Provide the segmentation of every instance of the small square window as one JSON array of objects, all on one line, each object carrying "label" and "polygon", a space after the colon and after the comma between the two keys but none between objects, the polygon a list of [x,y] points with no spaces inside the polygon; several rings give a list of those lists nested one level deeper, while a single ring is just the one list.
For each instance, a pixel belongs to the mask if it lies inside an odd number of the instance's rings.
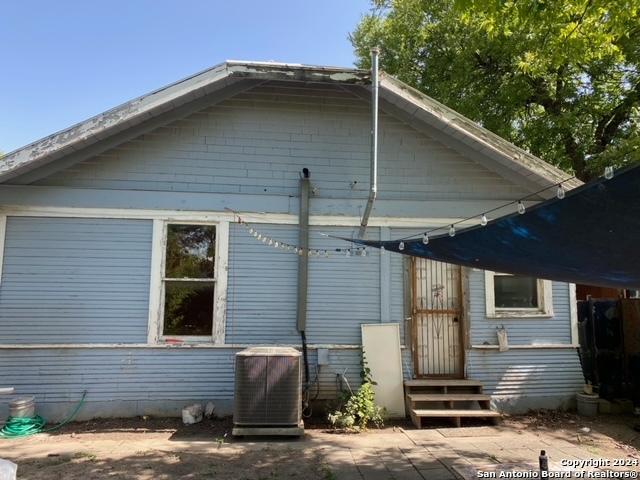
[{"label": "small square window", "polygon": [[524,308],[536,309],[539,307],[537,282],[536,278],[513,275],[495,275],[494,280],[495,308],[519,309]]},{"label": "small square window", "polygon": [[550,281],[522,275],[515,275],[485,271],[486,312],[488,318],[547,317],[553,316],[552,287]]}]

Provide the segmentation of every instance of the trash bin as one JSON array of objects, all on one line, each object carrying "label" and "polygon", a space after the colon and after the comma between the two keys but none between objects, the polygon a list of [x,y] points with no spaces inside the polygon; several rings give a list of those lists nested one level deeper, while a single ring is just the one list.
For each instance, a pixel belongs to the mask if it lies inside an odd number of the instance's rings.
[{"label": "trash bin", "polygon": [[576,393],[577,403],[577,410],[580,415],[592,417],[597,415],[598,410],[598,406],[599,396],[596,394]]}]

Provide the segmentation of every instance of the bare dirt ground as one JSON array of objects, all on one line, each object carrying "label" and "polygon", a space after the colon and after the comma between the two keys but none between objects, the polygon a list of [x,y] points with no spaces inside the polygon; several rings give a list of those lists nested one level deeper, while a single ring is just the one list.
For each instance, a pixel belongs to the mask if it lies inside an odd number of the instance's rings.
[{"label": "bare dirt ground", "polygon": [[301,479],[411,479],[452,480],[458,478],[475,478],[477,470],[537,468],[538,450],[547,449],[552,468],[563,469],[559,462],[564,459],[627,459],[631,462],[640,461],[640,433],[633,428],[640,420],[630,416],[605,416],[589,419],[572,414],[546,411],[520,416],[506,417],[498,427],[477,423],[461,428],[450,428],[445,424],[435,424],[430,428],[417,430],[404,422],[359,434],[337,434],[327,430],[322,422],[310,422],[304,439],[260,438],[232,438],[230,419],[206,421],[196,425],[184,426],[179,419],[117,419],[73,423],[56,432],[15,440],[0,440],[0,457],[18,463],[18,478],[23,479],[158,479],[244,479],[248,480]]},{"label": "bare dirt ground", "polygon": [[[607,451],[638,456],[640,448],[640,418],[629,415],[602,415],[594,417],[584,417],[573,413],[548,410],[543,410],[524,415],[509,417],[502,424],[517,431],[525,431],[537,433],[541,435],[562,438],[572,438],[576,445],[591,446],[592,449],[603,449]],[[639,430],[635,430],[637,425]]]}]

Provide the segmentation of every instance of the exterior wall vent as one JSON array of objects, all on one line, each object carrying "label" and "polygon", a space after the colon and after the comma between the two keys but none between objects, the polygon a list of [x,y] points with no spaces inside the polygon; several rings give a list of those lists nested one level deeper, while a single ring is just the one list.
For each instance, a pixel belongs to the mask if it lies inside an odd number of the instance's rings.
[{"label": "exterior wall vent", "polygon": [[298,428],[301,424],[302,403],[301,394],[301,354],[298,350],[288,347],[251,347],[236,354],[235,371],[234,432],[240,427],[286,427]]}]

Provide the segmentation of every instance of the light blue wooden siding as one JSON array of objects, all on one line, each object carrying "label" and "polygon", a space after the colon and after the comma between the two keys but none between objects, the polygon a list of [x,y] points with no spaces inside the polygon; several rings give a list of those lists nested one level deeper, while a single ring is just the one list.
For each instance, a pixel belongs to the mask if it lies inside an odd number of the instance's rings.
[{"label": "light blue wooden siding", "polygon": [[529,318],[486,318],[485,281],[485,272],[481,270],[469,270],[470,324],[471,343],[475,345],[488,344],[497,345],[496,328],[504,326],[507,331],[509,343],[515,345],[544,344],[571,344],[571,325],[568,284],[552,281],[553,307],[554,316],[546,318],[533,317]]},{"label": "light blue wooden siding", "polygon": [[0,343],[92,343],[146,342],[147,334],[152,221],[143,220],[14,217],[9,216],[7,222],[3,271],[0,286]]},{"label": "light blue wooden siding", "polygon": [[72,349],[0,350],[0,363],[3,367],[0,374],[0,384],[15,386],[17,394],[35,394],[38,402],[60,402],[76,399],[83,390],[88,390],[87,401],[140,400],[221,399],[233,399],[234,371],[234,349],[138,348],[80,348]]},{"label": "light blue wooden siding", "polygon": [[[361,383],[361,376],[360,378],[362,353],[361,349],[334,349],[329,351],[329,365],[317,367],[317,353],[314,349],[310,351],[309,362],[311,366],[310,379],[315,383],[316,375],[318,379],[319,392],[314,384],[311,389],[311,399],[317,394],[319,399],[336,399],[340,392],[339,387],[338,376],[344,376],[352,389],[358,388]],[[409,349],[403,349],[401,354],[403,375],[405,379],[410,379],[412,374]],[[343,390],[347,389],[343,382]]]},{"label": "light blue wooden siding", "polygon": [[[230,232],[226,343],[234,344],[288,343],[295,344],[301,342],[296,327],[297,278],[298,256],[266,245],[252,237],[244,227],[232,223]],[[329,258],[313,256],[309,260],[309,278],[307,328],[307,342],[315,344],[361,344],[361,323],[380,323],[380,277],[379,252],[372,248],[366,257],[353,255],[347,258],[344,253],[332,251]],[[310,247],[316,249],[348,248],[350,243],[321,235],[326,234],[351,237],[356,231],[350,228],[314,227],[310,228]],[[262,233],[280,241],[297,245],[298,229],[297,225],[270,225],[260,224],[255,226]],[[378,238],[378,229],[372,228],[368,232],[369,238]]]},{"label": "light blue wooden siding", "polygon": [[[360,349],[347,349],[343,350],[329,350],[329,365],[317,366],[317,351],[311,350],[309,355],[310,371],[310,377],[312,382],[311,399],[316,397],[321,400],[328,400],[337,398],[341,391],[341,387],[344,391],[348,390],[347,383],[353,389],[358,388],[361,383],[360,373],[361,369],[361,357],[362,353]],[[346,380],[346,382],[338,380],[343,376]]]},{"label": "light blue wooden siding", "polygon": [[[160,412],[165,415],[179,415],[181,407],[188,401],[215,401],[219,413],[230,413],[229,406],[234,398],[235,354],[240,349],[226,348],[87,348],[10,350],[0,348],[0,385],[13,385],[18,396],[35,395],[39,411],[46,411],[50,421],[56,421],[65,416],[84,390],[87,390],[86,404],[81,413],[81,419],[96,416],[132,416]],[[353,390],[360,385],[361,349],[332,349],[329,353],[329,365],[317,368],[317,352],[311,348],[309,355],[311,378],[311,398],[324,399],[335,399],[339,392],[336,380],[337,374],[344,375]],[[405,378],[410,375],[407,350],[402,353]],[[6,408],[0,408],[0,414],[6,417]]]},{"label": "light blue wooden siding", "polygon": [[[296,344],[300,342],[300,336],[296,328],[297,282],[297,255],[279,250],[261,243],[249,234],[245,227],[231,223],[229,247],[228,297],[226,327],[226,343],[235,344],[273,344],[277,343]],[[256,226],[261,233],[291,244],[297,244],[297,225],[269,225],[261,224]]]},{"label": "light blue wooden siding", "polygon": [[[581,370],[577,349],[544,349],[512,350],[505,352],[476,350],[467,353],[467,371],[469,377],[482,381],[486,391],[492,395],[506,396],[553,397],[571,396],[581,390],[584,381]],[[531,408],[542,408],[541,404],[535,407],[535,399],[531,404]]]},{"label": "light blue wooden siding", "polygon": [[[369,249],[365,257],[353,255],[348,257],[343,253],[333,252],[329,258],[312,257],[309,266],[309,286],[307,308],[307,332],[309,342],[324,344],[361,344],[361,323],[380,323],[380,253],[375,249]],[[328,248],[348,248],[354,245],[347,242],[322,236],[322,234],[351,238],[357,235],[357,229],[343,228],[311,227],[310,232],[310,247],[323,249]],[[366,237],[379,239],[379,228],[369,228]]]},{"label": "light blue wooden siding", "polygon": [[[317,86],[296,87],[273,82],[252,89],[213,106],[203,105],[203,110],[37,182],[42,185],[151,191],[204,192],[298,196],[299,171],[304,167],[310,168],[317,198],[365,199],[368,193],[370,144],[370,118],[368,101],[337,87]],[[474,159],[464,156],[447,146],[441,132],[435,130],[429,135],[420,133],[391,115],[382,112],[380,118],[379,171],[379,198],[420,200],[433,199],[494,199],[517,198],[523,194],[523,189],[482,165]]]}]

